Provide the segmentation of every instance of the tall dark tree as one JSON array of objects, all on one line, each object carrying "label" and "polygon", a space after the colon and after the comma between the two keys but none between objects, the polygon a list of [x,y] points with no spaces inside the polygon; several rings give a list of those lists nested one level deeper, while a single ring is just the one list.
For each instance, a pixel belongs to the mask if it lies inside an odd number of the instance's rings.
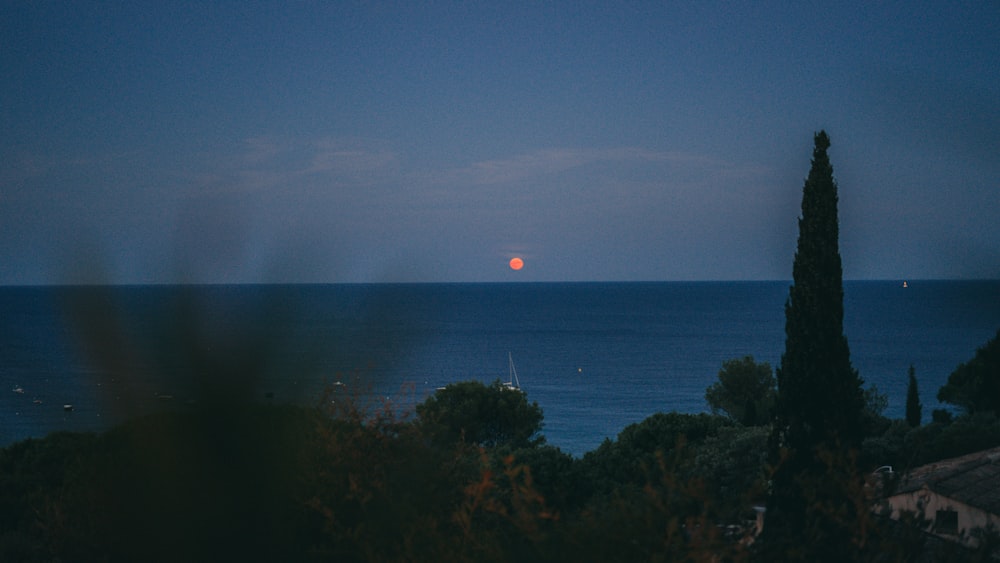
[{"label": "tall dark tree", "polygon": [[909,368],[908,377],[907,397],[906,406],[906,420],[910,427],[916,427],[921,424],[922,414],[922,406],[920,402],[917,382],[915,376],[915,370],[912,363]]},{"label": "tall dark tree", "polygon": [[859,447],[864,434],[862,381],[851,364],[848,343],[843,331],[843,297],[842,266],[839,252],[838,193],[827,151],[831,142],[823,130],[815,135],[811,169],[804,185],[797,247],[793,267],[793,281],[786,304],[786,345],[777,374],[778,391],[771,447],[774,472],[767,509],[762,548],[784,560],[854,560],[853,543],[861,509],[853,501],[856,482],[851,453]]}]

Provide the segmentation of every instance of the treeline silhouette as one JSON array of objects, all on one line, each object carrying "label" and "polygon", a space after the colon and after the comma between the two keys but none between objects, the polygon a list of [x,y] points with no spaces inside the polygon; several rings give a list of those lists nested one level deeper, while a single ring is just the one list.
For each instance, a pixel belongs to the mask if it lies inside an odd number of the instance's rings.
[{"label": "treeline silhouette", "polygon": [[[390,402],[371,402],[353,386],[332,386],[315,408],[252,402],[187,405],[133,420],[101,434],[63,432],[14,444],[0,451],[0,554],[2,561],[217,561],[221,560],[346,561],[753,561],[756,510],[765,499],[773,468],[767,463],[769,424],[722,414],[656,413],[578,459],[544,442],[542,410],[522,392],[476,382],[460,382],[438,391],[410,412],[396,412]],[[950,419],[940,412],[932,423],[915,427],[872,411],[858,466],[867,471],[888,463],[900,470],[934,460],[1000,444],[1000,422],[994,412],[966,412]],[[873,561],[906,561],[925,547],[925,534],[902,529],[866,509],[861,550]],[[730,383],[739,367],[760,380],[762,367],[747,359],[723,365]],[[854,488],[858,506],[873,506],[872,486]],[[978,555],[955,547],[944,547],[950,558],[974,560]],[[995,338],[977,356],[1000,346]],[[751,393],[769,392],[759,385]]]}]

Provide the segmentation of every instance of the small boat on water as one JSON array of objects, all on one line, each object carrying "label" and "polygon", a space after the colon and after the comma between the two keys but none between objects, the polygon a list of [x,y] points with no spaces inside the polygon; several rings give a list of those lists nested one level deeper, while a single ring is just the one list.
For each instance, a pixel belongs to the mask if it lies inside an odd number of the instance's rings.
[{"label": "small boat on water", "polygon": [[503,383],[503,387],[508,390],[522,391],[521,390],[519,382],[513,360],[512,359],[512,354],[508,352],[509,366],[508,381]]}]

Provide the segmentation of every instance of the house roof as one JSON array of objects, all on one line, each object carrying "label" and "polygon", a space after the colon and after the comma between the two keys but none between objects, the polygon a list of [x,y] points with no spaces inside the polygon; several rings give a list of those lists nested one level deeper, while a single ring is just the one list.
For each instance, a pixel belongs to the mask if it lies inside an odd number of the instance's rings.
[{"label": "house roof", "polygon": [[899,485],[895,494],[903,494],[926,488],[936,493],[996,515],[1000,515],[1000,447],[998,447],[954,458],[943,460],[915,468],[904,476]]}]

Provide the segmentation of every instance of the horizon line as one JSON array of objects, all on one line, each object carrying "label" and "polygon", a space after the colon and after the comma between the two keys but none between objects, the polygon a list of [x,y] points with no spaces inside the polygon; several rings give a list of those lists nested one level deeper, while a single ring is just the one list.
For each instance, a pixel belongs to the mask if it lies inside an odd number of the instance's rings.
[{"label": "horizon line", "polygon": [[[794,283],[794,279],[772,279],[691,279],[659,280],[655,279],[641,280],[530,280],[520,281],[502,280],[480,281],[367,281],[296,282],[292,281],[232,282],[137,282],[89,283],[85,282],[23,283],[0,283],[0,288],[66,288],[139,287],[222,287],[245,286],[322,286],[405,285],[415,286],[426,285],[540,285],[597,284],[676,284],[701,283]],[[842,283],[874,282],[885,283],[890,282],[902,284],[944,282],[1000,282],[1000,278],[845,278]]]}]

